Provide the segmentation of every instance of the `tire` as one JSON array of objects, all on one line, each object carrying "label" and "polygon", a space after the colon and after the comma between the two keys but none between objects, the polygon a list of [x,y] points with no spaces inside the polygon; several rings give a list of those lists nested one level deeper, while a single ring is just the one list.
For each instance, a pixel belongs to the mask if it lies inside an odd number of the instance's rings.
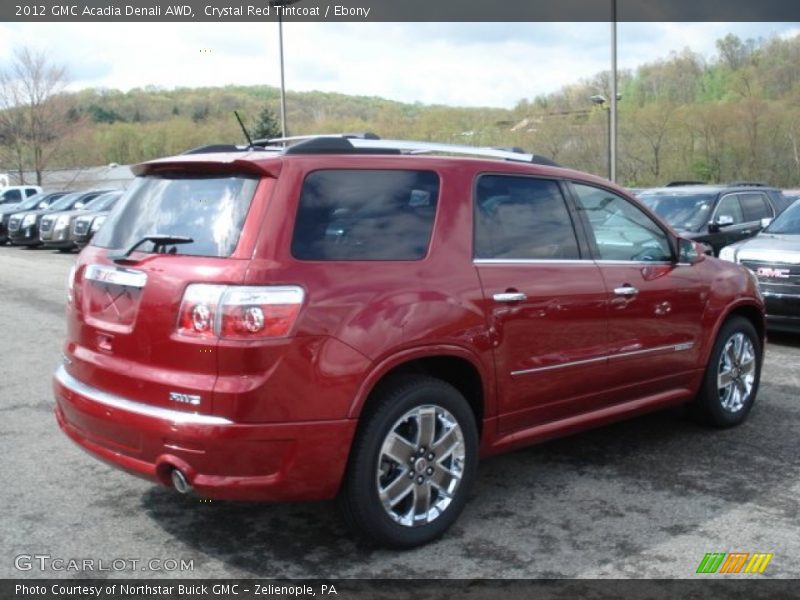
[{"label": "tire", "polygon": [[357,535],[379,545],[395,548],[411,548],[431,541],[442,535],[454,522],[464,507],[476,473],[478,450],[478,437],[474,414],[463,396],[450,384],[429,376],[411,375],[395,379],[380,388],[364,416],[353,446],[339,500],[345,519]]},{"label": "tire", "polygon": [[705,423],[718,428],[727,428],[741,424],[747,417],[755,401],[759,385],[763,357],[761,340],[751,322],[741,317],[735,316],[727,320],[723,325],[714,344],[700,391],[693,404],[693,413]]}]

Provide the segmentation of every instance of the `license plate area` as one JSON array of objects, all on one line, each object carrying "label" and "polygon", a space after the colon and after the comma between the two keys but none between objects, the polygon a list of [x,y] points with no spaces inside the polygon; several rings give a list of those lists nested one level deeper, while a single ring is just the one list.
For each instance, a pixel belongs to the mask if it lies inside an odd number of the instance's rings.
[{"label": "license plate area", "polygon": [[101,265],[88,265],[84,277],[83,302],[83,310],[87,323],[94,326],[122,333],[129,333],[134,327],[141,299],[147,279],[146,273],[131,269]]}]

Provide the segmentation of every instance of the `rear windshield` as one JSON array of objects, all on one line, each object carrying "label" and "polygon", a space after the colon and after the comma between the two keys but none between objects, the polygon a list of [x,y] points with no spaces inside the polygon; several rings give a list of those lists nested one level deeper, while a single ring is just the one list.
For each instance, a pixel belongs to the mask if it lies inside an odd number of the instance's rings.
[{"label": "rear windshield", "polygon": [[436,210],[439,188],[439,179],[436,173],[429,171],[397,170],[343,170],[319,170],[310,174],[305,179],[294,229],[292,252],[294,257],[303,260],[416,260],[424,258],[427,253]]},{"label": "rear windshield", "polygon": [[[178,236],[191,238],[193,242],[168,246],[167,253],[176,254],[222,257],[231,255],[237,244],[244,221],[259,179],[239,176],[221,177],[204,177],[160,174],[159,176],[137,178],[117,204],[114,211],[94,238],[92,244],[99,247],[113,249],[127,249],[147,236],[158,235]],[[153,242],[146,242],[137,248],[145,252],[153,252]]]},{"label": "rear windshield", "polygon": [[672,226],[678,230],[691,231],[696,231],[708,223],[715,198],[715,194],[657,194],[641,193],[638,198]]}]

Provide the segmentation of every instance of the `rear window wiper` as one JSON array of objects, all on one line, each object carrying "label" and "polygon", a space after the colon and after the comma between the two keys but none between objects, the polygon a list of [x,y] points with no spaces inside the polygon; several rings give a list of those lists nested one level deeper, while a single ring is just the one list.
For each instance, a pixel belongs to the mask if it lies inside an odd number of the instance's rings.
[{"label": "rear window wiper", "polygon": [[184,236],[165,235],[157,234],[143,236],[122,252],[108,255],[108,258],[115,262],[125,262],[129,260],[130,254],[147,241],[154,243],[156,252],[164,252],[164,248],[169,245],[193,243],[193,238]]}]

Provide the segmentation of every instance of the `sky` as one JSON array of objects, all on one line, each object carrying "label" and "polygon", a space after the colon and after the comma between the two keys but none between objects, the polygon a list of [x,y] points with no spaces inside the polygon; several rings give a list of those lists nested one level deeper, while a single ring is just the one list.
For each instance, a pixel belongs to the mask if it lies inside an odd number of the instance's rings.
[{"label": "sky", "polygon": [[[304,91],[316,90],[381,97],[406,102],[468,106],[513,107],[519,100],[545,94],[610,68],[610,25],[606,23],[292,23],[284,23],[285,74],[287,90]],[[72,90],[100,87],[124,90],[151,85],[167,88],[227,85],[280,85],[277,23],[0,23],[0,68],[8,64],[14,49],[25,44],[46,52],[69,68]],[[715,56],[715,41],[731,32],[743,39],[800,34],[800,23],[619,23],[618,28],[618,67],[625,70],[688,48],[708,58]]]}]

